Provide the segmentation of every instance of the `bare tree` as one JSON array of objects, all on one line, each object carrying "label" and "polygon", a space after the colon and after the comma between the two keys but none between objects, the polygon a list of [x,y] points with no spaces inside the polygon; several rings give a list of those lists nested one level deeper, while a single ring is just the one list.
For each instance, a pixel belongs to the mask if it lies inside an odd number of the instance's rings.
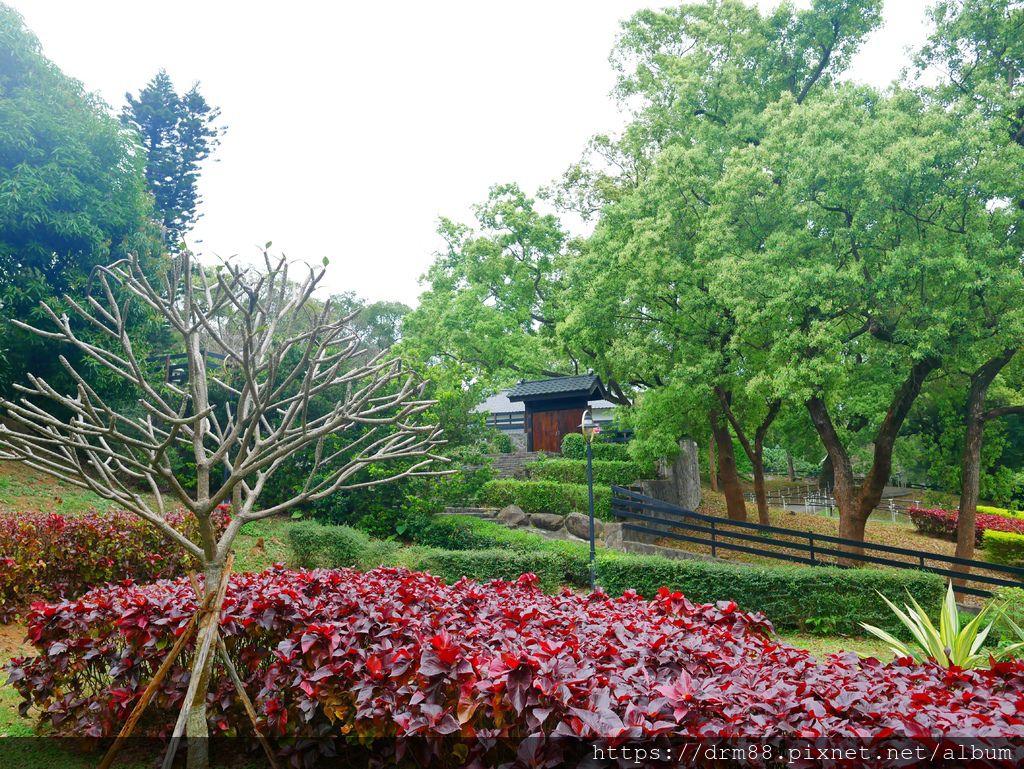
[{"label": "bare tree", "polygon": [[[61,356],[60,360],[76,389],[67,395],[30,373],[17,401],[0,400],[14,429],[0,425],[0,457],[16,460],[114,501],[143,518],[199,561],[205,574],[205,593],[216,593],[210,616],[217,617],[224,591],[217,592],[233,541],[243,524],[271,516],[336,492],[415,475],[431,475],[441,441],[439,427],[418,424],[417,417],[433,403],[423,398],[424,383],[402,369],[400,361],[366,354],[346,318],[338,319],[331,306],[312,297],[326,270],[304,267],[300,281],[289,281],[289,263],[264,253],[264,267],[258,270],[224,262],[214,269],[203,268],[187,253],[177,255],[161,281],[150,281],[135,256],[97,270],[85,299],[64,298],[80,321],[76,323],[42,303],[53,331],[15,324],[47,338],[70,343],[89,364],[103,368],[138,392],[138,410],[131,414],[107,404],[82,373]],[[205,702],[218,624],[208,620],[197,641],[190,685],[174,734],[189,736],[189,767],[206,765],[206,740],[207,730]],[[188,363],[185,382],[165,382],[164,368],[137,352],[126,320],[141,307],[165,323]],[[260,506],[261,494],[276,471],[304,456],[303,484],[290,498]],[[168,498],[192,512],[198,521],[199,540],[194,542],[164,520]],[[389,463],[390,477],[359,483],[355,475],[370,464]],[[194,478],[184,479],[174,465],[173,452],[184,451],[194,463]],[[220,534],[215,523],[217,507],[230,502],[232,518]],[[213,366],[209,352],[225,356]],[[82,320],[91,333],[81,334]]]}]

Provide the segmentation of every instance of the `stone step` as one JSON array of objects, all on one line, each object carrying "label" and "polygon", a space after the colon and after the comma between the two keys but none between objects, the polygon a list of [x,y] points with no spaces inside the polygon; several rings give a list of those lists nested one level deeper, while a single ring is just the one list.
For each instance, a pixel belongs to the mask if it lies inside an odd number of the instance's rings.
[{"label": "stone step", "polygon": [[491,466],[498,478],[521,478],[525,475],[524,465],[537,459],[539,452],[515,452],[517,453],[488,455],[491,462]]}]

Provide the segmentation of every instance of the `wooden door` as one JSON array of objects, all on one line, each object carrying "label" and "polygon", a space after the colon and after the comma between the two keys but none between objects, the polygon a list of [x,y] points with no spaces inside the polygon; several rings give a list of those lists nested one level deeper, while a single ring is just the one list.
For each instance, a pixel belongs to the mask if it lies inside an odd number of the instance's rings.
[{"label": "wooden door", "polygon": [[553,453],[560,453],[559,412],[553,411],[546,412],[535,412],[532,416],[532,450]]},{"label": "wooden door", "polygon": [[578,433],[581,432],[581,426],[584,410],[583,408],[575,408],[557,412],[559,419],[559,445],[557,451],[560,452],[561,448],[561,440],[566,434],[574,432]]}]

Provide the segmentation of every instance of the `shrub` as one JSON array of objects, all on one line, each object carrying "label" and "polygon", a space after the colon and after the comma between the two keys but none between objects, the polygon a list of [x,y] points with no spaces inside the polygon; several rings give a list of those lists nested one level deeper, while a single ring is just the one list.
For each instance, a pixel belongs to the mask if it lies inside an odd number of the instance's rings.
[{"label": "shrub", "polygon": [[[567,459],[548,459],[529,463],[525,467],[530,478],[564,483],[587,484],[587,461]],[[653,476],[653,467],[638,462],[613,460],[593,460],[593,479],[595,484],[608,485],[627,485],[641,478],[649,478]]]},{"label": "shrub", "polygon": [[991,515],[995,515],[1017,519],[1024,518],[1024,512],[1009,510],[1005,508],[982,505],[976,505],[976,512]]},{"label": "shrub", "polygon": [[763,611],[778,628],[806,629],[811,625],[826,621],[838,633],[855,634],[860,632],[859,623],[864,622],[901,634],[903,628],[878,594],[901,600],[909,590],[925,607],[938,607],[945,587],[941,576],[911,570],[843,569],[829,567],[745,566],[693,559],[677,560],[654,556],[602,553],[598,559],[599,584],[611,594],[632,588],[644,596],[654,596],[661,586],[680,591],[695,601],[735,600],[742,609]]},{"label": "shrub", "polygon": [[565,585],[563,562],[556,553],[541,550],[525,551],[498,548],[485,550],[462,550],[458,551],[424,548],[414,567],[452,583],[464,577],[481,581],[488,581],[494,579],[515,580],[524,574],[532,574],[537,577],[541,588],[548,592],[554,592]]},{"label": "shrub", "polygon": [[[627,444],[607,443],[596,440],[592,445],[592,455],[595,460],[622,461],[631,461]],[[569,433],[562,437],[561,452],[563,458],[579,460],[586,460],[586,442],[581,433]]]},{"label": "shrub", "polygon": [[[918,736],[926,723],[929,739],[971,733],[983,741],[1019,734],[1019,703],[1024,694],[1024,662],[952,673],[931,663],[861,661],[854,655],[835,655],[819,664],[808,653],[772,639],[764,617],[743,612],[732,602],[703,606],[664,590],[647,602],[632,593],[620,597],[541,594],[533,577],[483,585],[465,580],[449,586],[434,577],[402,570],[293,572],[277,568],[258,575],[232,576],[221,623],[226,646],[253,699],[262,728],[291,766],[313,765],[322,754],[345,766],[352,752],[370,746],[382,765],[398,763],[396,755],[458,756],[460,765],[510,765],[526,745],[531,766],[577,765],[583,755],[564,756],[559,736],[582,740],[575,749],[590,754],[592,746],[660,740],[673,747],[719,735],[746,737],[765,743],[827,734],[835,740],[879,735]],[[78,601],[37,608],[30,617],[29,632],[37,656],[12,660],[7,671],[23,702],[57,735],[113,736],[197,603],[187,580],[143,586],[120,585],[94,591]],[[142,735],[168,734],[188,682],[189,649],[171,671],[138,729]],[[251,733],[227,677],[217,669],[208,701],[211,734]]]},{"label": "shrub", "polygon": [[[926,535],[955,540],[958,520],[958,511],[935,509],[910,508],[909,515],[916,528]],[[988,530],[1024,534],[1024,520],[1000,515],[991,515],[978,512],[975,519],[976,544],[981,545],[984,532]]]},{"label": "shrub", "polygon": [[[560,571],[558,586],[589,587],[589,547],[586,543],[558,540],[549,540],[535,533],[507,528],[499,523],[466,516],[436,516],[423,532],[421,537],[415,541],[419,544],[447,550],[477,550],[503,548],[529,553],[545,552],[557,559]],[[476,574],[478,578],[496,577],[501,575]]]},{"label": "shrub", "polygon": [[[180,575],[194,563],[192,557],[167,540],[160,532],[137,516],[126,512],[66,516],[58,514],[26,513],[0,516],[0,621],[8,621],[33,599],[52,599],[77,596],[98,584],[129,578],[149,580]],[[176,512],[168,515],[166,519],[192,539],[198,538],[197,521],[191,514]],[[215,517],[214,524],[221,530],[226,523],[226,511]]]},{"label": "shrub", "polygon": [[[588,512],[588,488],[586,484],[571,484],[546,481],[525,481],[510,479],[489,481],[482,487],[478,500],[481,504],[499,507],[515,504],[528,513],[537,513],[544,512],[564,515],[570,512]],[[609,487],[594,485],[595,514],[602,519],[611,519],[611,491]]]},{"label": "shrub", "polygon": [[983,537],[983,543],[986,559],[994,563],[1020,567],[1024,566],[1024,535],[1002,531],[986,530]]},{"label": "shrub", "polygon": [[1019,640],[1016,635],[1011,623],[1016,624],[1019,628],[1024,628],[1024,589],[1015,587],[1003,587],[997,589],[994,595],[986,605],[991,607],[995,621],[995,631],[999,636],[1001,642],[1013,642]]},{"label": "shrub", "polygon": [[320,567],[375,567],[388,562],[393,552],[399,548],[398,543],[371,539],[365,532],[346,526],[325,525],[315,522],[303,522],[291,526],[288,531],[288,538],[296,565],[307,568]]}]

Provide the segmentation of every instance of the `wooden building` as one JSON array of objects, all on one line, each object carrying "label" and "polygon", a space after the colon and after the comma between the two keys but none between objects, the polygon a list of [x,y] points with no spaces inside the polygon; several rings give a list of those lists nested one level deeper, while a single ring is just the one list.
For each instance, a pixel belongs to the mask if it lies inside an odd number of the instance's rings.
[{"label": "wooden building", "polygon": [[561,452],[562,437],[571,432],[579,432],[583,413],[591,402],[600,399],[607,399],[607,394],[598,375],[581,375],[520,382],[507,393],[508,401],[524,403],[524,423],[527,451]]}]

